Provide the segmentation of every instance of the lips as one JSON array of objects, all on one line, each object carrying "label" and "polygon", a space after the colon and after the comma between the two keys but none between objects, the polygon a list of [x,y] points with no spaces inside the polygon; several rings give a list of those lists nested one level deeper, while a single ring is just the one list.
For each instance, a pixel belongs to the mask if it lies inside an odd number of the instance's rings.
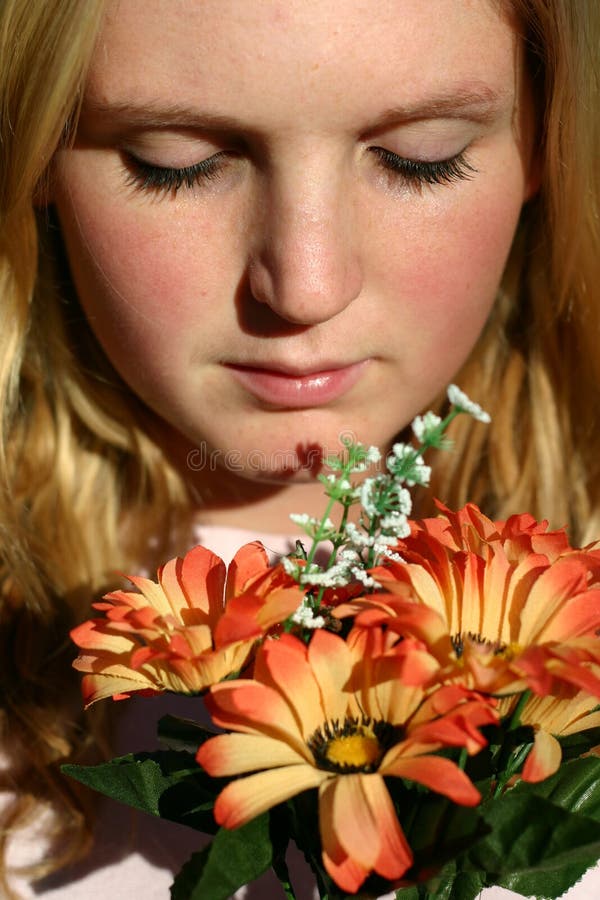
[{"label": "lips", "polygon": [[360,378],[369,360],[363,360],[349,365],[326,365],[317,371],[299,372],[277,367],[244,366],[228,364],[226,367],[240,384],[257,399],[270,406],[278,408],[308,408],[321,406],[334,401],[350,390]]}]

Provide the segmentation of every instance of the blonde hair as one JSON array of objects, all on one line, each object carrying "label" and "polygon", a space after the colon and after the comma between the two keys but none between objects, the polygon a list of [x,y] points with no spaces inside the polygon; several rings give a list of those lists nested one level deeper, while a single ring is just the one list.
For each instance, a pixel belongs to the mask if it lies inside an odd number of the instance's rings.
[{"label": "blonde hair", "polygon": [[574,543],[600,537],[600,267],[600,85],[600,5],[578,0],[510,0],[509,5],[521,26],[538,108],[542,184],[538,195],[524,207],[493,315],[480,341],[456,381],[491,413],[492,424],[483,428],[467,420],[456,432],[455,453],[439,458],[434,489],[451,506],[460,506],[470,498],[499,519],[526,509],[539,518],[548,518],[555,527],[568,526]]},{"label": "blonde hair", "polygon": [[[15,758],[4,788],[18,789],[18,800],[3,818],[2,841],[46,798],[57,811],[57,851],[46,867],[38,866],[38,876],[80,855],[90,843],[90,801],[59,773],[59,764],[97,751],[103,732],[97,716],[87,717],[84,729],[72,666],[73,651],[67,634],[72,626],[83,619],[114,570],[131,571],[147,553],[148,536],[168,536],[172,518],[182,522],[188,499],[182,482],[151,439],[152,419],[114,372],[76,310],[76,302],[69,292],[58,236],[47,211],[34,209],[34,199],[43,196],[45,175],[55,150],[73,131],[87,70],[103,14],[103,0],[3,0],[0,16],[1,106],[0,317],[0,407],[3,415],[0,436],[0,733],[3,753]],[[123,540],[125,516],[141,526],[127,529],[129,542]]]},{"label": "blonde hair", "polygon": [[[33,211],[52,155],[74,126],[85,76],[102,17],[102,0],[4,0],[0,12],[1,107],[0,338],[0,486],[1,580],[0,725],[4,747],[14,748],[22,763],[10,775],[21,796],[8,816],[6,828],[23,819],[29,809],[48,797],[56,808],[63,848],[47,865],[60,866],[83,851],[88,842],[90,814],[81,798],[60,776],[57,764],[82,755],[89,743],[90,720],[82,728],[67,636],[71,624],[84,618],[111,571],[140,563],[150,534],[167,537],[175,522],[183,523],[188,505],[185,485],[152,438],[153,419],[115,373],[93,337],[71,291],[55,227],[45,211]],[[569,524],[575,541],[589,531],[600,536],[599,468],[596,447],[600,442],[600,303],[593,304],[592,287],[600,283],[598,227],[598,112],[597,49],[600,44],[600,8],[595,0],[511,0],[522,26],[539,103],[543,179],[540,194],[525,207],[493,316],[457,381],[494,416],[489,429],[457,419],[455,452],[439,461],[435,493],[453,506],[474,499],[492,516],[526,509],[556,525]],[[123,543],[123,521],[136,542]]]}]

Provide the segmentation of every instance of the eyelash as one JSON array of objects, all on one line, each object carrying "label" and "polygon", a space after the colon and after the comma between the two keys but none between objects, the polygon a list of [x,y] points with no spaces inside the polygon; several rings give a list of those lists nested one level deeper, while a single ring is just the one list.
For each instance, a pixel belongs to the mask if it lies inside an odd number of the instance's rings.
[{"label": "eyelash", "polygon": [[193,165],[181,168],[176,168],[157,166],[146,162],[130,154],[126,154],[128,176],[127,180],[129,184],[143,191],[153,191],[159,193],[170,193],[175,194],[182,188],[191,189],[197,184],[219,178],[226,159],[230,154],[223,151]]},{"label": "eyelash", "polygon": [[[181,168],[162,167],[148,163],[130,154],[126,154],[128,174],[128,183],[143,191],[176,194],[182,188],[191,189],[195,186],[220,177],[230,153],[223,151],[193,165]],[[367,149],[377,156],[382,167],[392,175],[400,176],[407,186],[417,189],[421,188],[424,184],[431,185],[449,184],[461,180],[469,180],[478,171],[465,160],[464,151],[449,159],[436,161],[423,161],[404,158],[393,152],[381,147],[374,146]]]},{"label": "eyelash", "polygon": [[425,161],[406,159],[393,152],[380,147],[372,147],[368,149],[379,158],[381,165],[391,173],[402,177],[403,181],[409,186],[418,189],[425,184],[432,185],[449,184],[461,180],[468,180],[476,174],[477,170],[466,161],[464,151],[447,160]]}]

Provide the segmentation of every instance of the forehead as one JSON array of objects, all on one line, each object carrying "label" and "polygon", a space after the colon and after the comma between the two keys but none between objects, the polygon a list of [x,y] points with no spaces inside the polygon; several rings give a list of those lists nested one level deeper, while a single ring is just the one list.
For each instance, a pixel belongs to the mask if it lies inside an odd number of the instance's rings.
[{"label": "forehead", "polygon": [[348,112],[368,114],[386,95],[398,105],[456,92],[512,95],[516,78],[516,39],[510,24],[495,0],[326,0],[109,0],[106,17],[92,64],[86,97],[93,102],[196,104],[208,112],[242,115],[245,110],[266,121],[303,113],[337,119]]}]

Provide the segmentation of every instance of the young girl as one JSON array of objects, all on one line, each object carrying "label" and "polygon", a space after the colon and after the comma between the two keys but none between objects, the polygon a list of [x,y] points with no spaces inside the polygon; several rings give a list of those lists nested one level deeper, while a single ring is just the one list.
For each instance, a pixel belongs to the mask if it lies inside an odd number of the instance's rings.
[{"label": "young girl", "polygon": [[[343,434],[386,449],[417,412],[440,401],[452,379],[493,415],[488,428],[461,416],[453,433],[455,451],[436,461],[434,490],[420,500],[419,513],[430,514],[433,495],[454,507],[470,498],[495,517],[525,510],[569,529],[573,544],[600,537],[600,404],[598,202],[598,60],[600,9],[595,0],[340,0],[3,0],[0,10],[1,130],[0,384],[2,415],[0,518],[2,545],[0,688],[1,692],[3,892],[28,897],[34,891],[50,898],[162,898],[199,836],[144,819],[132,820],[126,808],[104,804],[94,827],[94,799],[59,774],[62,762],[149,748],[159,702],[117,704],[117,734],[96,715],[83,715],[68,630],[90,615],[90,605],[114,580],[114,571],[143,572],[200,541],[227,559],[243,542],[260,536],[272,551],[285,552],[293,533],[289,512],[321,513],[322,487],[314,478],[322,455],[339,451]],[[580,900],[598,896],[598,876],[592,873],[568,895]],[[10,871],[27,864],[26,877]]]}]

